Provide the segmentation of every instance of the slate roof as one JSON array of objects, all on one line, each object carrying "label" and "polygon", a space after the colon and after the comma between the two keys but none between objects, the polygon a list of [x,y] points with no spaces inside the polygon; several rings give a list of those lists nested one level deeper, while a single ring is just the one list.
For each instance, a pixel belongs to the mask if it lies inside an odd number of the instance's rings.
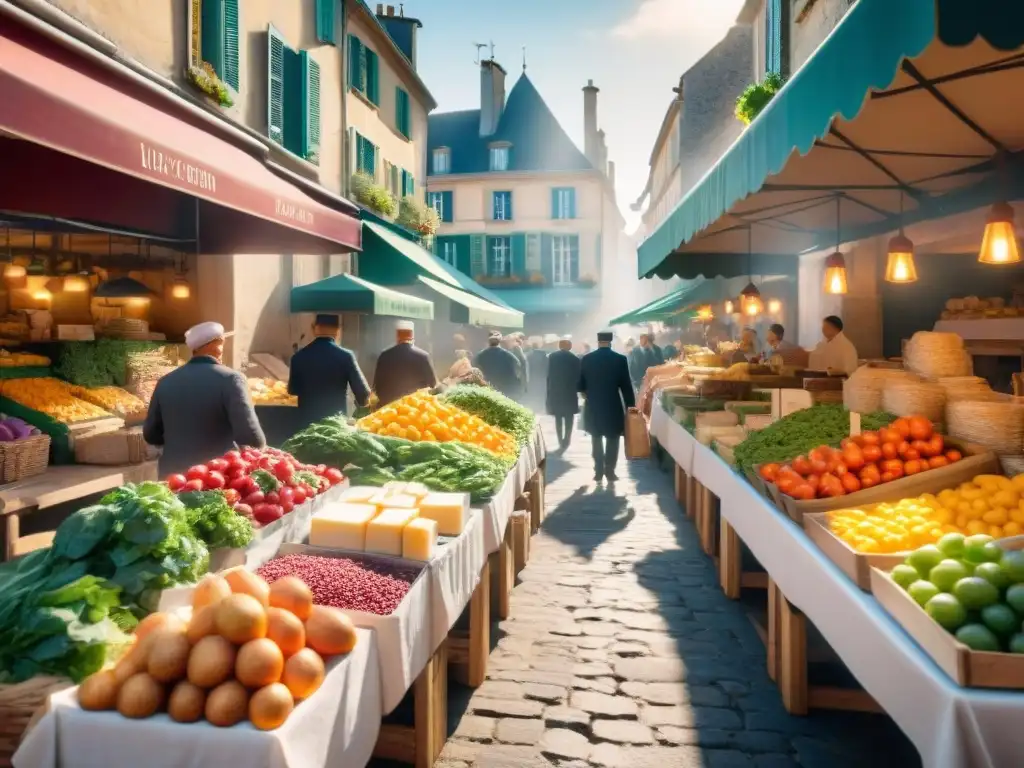
[{"label": "slate roof", "polygon": [[494,136],[479,136],[480,109],[431,114],[428,119],[428,148],[431,153],[437,147],[451,148],[451,174],[489,173],[489,144],[496,142],[511,143],[508,171],[579,171],[594,170],[593,166],[565,132],[525,72],[519,78],[507,96],[505,108]]}]

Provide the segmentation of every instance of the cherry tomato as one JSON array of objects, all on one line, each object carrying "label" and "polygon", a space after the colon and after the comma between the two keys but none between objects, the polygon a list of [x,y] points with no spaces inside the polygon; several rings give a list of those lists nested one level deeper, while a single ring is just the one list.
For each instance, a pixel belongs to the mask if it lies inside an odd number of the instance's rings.
[{"label": "cherry tomato", "polygon": [[205,465],[196,465],[189,468],[186,473],[186,478],[189,480],[199,480],[201,481],[205,479],[209,472],[209,468]]},{"label": "cherry tomato", "polygon": [[177,493],[185,486],[187,479],[183,474],[172,474],[167,477],[166,481],[171,491]]}]

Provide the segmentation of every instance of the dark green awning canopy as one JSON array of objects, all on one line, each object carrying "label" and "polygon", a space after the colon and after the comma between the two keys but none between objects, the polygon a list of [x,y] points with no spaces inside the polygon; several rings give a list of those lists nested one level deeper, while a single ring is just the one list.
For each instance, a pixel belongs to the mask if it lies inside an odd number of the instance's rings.
[{"label": "dark green awning canopy", "polygon": [[797,255],[897,229],[899,224],[941,217],[1021,194],[1019,186],[1009,181],[995,157],[1024,150],[1015,111],[1009,108],[1024,87],[1024,2],[1005,0],[858,0],[829,36],[738,139],[639,248],[638,267],[640,277],[742,274],[751,243],[756,274],[791,273]]},{"label": "dark green awning canopy", "polygon": [[351,275],[337,275],[314,283],[292,288],[290,302],[292,313],[306,312],[315,313],[353,312],[378,316],[392,316],[412,319],[431,320],[434,316],[433,303],[427,300],[395,291]]},{"label": "dark green awning canopy", "polygon": [[693,280],[688,281],[681,287],[663,296],[609,321],[609,325],[640,324],[665,319],[681,311],[689,304],[699,299],[690,299],[707,281],[703,278],[699,277]]},{"label": "dark green awning canopy", "polygon": [[417,281],[451,302],[450,320],[455,323],[502,328],[523,328],[523,313],[497,305],[447,284],[421,275]]}]

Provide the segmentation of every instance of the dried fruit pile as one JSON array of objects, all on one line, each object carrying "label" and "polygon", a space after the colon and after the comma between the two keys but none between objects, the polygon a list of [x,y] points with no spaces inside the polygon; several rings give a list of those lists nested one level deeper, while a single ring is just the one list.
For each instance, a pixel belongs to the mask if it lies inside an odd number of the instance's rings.
[{"label": "dried fruit pile", "polygon": [[372,562],[363,562],[345,558],[332,558],[304,555],[289,555],[269,561],[256,572],[269,582],[287,576],[296,576],[311,589],[317,605],[330,606],[380,615],[389,615],[395,611],[408,592],[419,572],[411,568],[392,567]]}]

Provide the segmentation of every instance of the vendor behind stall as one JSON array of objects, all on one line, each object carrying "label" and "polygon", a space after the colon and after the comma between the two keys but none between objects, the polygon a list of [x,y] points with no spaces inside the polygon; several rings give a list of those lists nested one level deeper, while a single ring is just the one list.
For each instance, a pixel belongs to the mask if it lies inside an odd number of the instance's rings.
[{"label": "vendor behind stall", "polygon": [[858,354],[856,348],[843,332],[843,322],[838,316],[829,316],[823,319],[822,332],[825,338],[810,354],[810,367],[815,370],[826,371],[831,375],[847,375],[853,373],[858,366]]},{"label": "vendor behind stall", "polygon": [[414,345],[414,324],[410,321],[399,321],[396,331],[396,344],[383,352],[379,356],[374,374],[373,385],[379,401],[383,405],[393,402],[420,389],[436,387],[437,381],[432,362],[427,352]]},{"label": "vendor behind stall", "polygon": [[347,395],[349,387],[358,406],[366,405],[369,395],[369,387],[353,353],[339,345],[340,321],[336,315],[318,314],[313,325],[314,340],[296,353],[291,359],[288,392],[297,397],[301,424],[302,428],[328,417],[347,413]]},{"label": "vendor behind stall", "polygon": [[190,466],[201,463],[241,446],[264,447],[266,443],[251,400],[246,380],[242,374],[222,365],[225,338],[230,335],[220,323],[203,322],[185,331],[185,342],[193,354],[188,363],[165,375],[156,385],[143,428],[143,436],[148,444],[164,447],[158,466],[161,476],[185,471]]}]

